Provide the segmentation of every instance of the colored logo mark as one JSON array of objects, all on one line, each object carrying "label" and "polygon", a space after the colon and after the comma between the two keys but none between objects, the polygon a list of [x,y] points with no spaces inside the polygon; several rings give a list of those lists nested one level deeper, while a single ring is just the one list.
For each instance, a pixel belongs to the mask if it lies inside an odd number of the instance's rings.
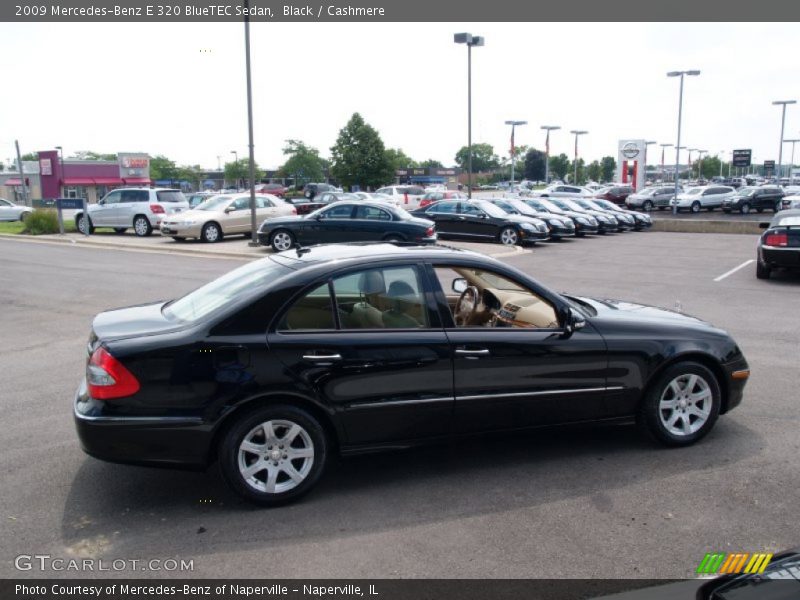
[{"label": "colored logo mark", "polygon": [[701,574],[756,574],[763,573],[773,557],[773,553],[707,553],[697,568],[696,573]]}]

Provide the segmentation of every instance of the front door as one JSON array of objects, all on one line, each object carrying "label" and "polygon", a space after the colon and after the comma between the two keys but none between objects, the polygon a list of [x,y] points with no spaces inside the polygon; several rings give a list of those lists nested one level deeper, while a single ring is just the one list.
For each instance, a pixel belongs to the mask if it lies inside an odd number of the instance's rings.
[{"label": "front door", "polygon": [[101,227],[119,227],[119,204],[121,200],[122,191],[113,191],[108,194],[95,205],[90,213],[90,217],[93,225]]}]

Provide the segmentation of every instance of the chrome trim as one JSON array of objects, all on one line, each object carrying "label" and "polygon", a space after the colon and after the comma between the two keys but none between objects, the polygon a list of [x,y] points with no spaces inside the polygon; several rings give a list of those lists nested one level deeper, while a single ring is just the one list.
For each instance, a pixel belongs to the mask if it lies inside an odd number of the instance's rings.
[{"label": "chrome trim", "polygon": [[800,252],[800,247],[796,246],[771,246],[763,244],[761,246],[762,250],[777,251],[791,251]]},{"label": "chrome trim", "polygon": [[583,388],[575,389],[553,390],[545,390],[537,391],[499,394],[491,393],[477,395],[461,396],[456,396],[456,400],[474,400],[486,398],[506,398],[532,396],[552,395],[595,392],[625,390],[623,386],[613,386],[611,387]]},{"label": "chrome trim", "polygon": [[452,402],[456,399],[452,396],[441,397],[418,399],[399,400],[389,401],[374,401],[348,405],[348,408],[354,409],[378,407],[414,404],[423,404],[443,402]]},{"label": "chrome trim", "polygon": [[341,354],[337,354],[321,355],[312,354],[310,355],[306,354],[302,355],[302,359],[310,361],[335,361],[342,360]]},{"label": "chrome trim", "polygon": [[95,422],[116,423],[120,424],[127,423],[150,423],[159,422],[170,425],[181,424],[194,425],[203,423],[202,418],[198,417],[131,417],[101,416],[90,416],[79,413],[76,406],[74,410],[75,417],[83,421]]}]

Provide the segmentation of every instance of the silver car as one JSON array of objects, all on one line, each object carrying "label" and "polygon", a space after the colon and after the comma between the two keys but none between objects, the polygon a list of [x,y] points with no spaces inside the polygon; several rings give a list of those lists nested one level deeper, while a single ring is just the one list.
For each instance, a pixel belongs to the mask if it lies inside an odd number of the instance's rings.
[{"label": "silver car", "polygon": [[181,191],[167,188],[121,188],[113,190],[96,203],[88,206],[88,224],[81,210],[75,216],[76,226],[81,233],[86,233],[87,226],[90,234],[97,227],[111,227],[118,233],[123,233],[129,228],[133,228],[136,236],[149,236],[153,230],[159,228],[163,219],[169,216],[189,209],[189,204]]},{"label": "silver car", "polygon": [[735,196],[735,189],[728,186],[723,186],[711,185],[694,187],[683,192],[671,201],[671,205],[677,205],[677,210],[688,209],[694,213],[698,213],[702,208],[712,211],[716,208],[721,208],[724,200],[731,199]]},{"label": "silver car", "polygon": [[[667,207],[675,195],[675,186],[659,186],[657,187],[648,187],[628,196],[625,201],[625,205],[629,208],[640,208],[646,211],[650,211],[656,208],[663,210]],[[679,186],[679,192],[682,190]]]},{"label": "silver car", "polygon": [[32,208],[22,205],[18,205],[6,199],[0,198],[0,221],[24,221],[32,212]]}]

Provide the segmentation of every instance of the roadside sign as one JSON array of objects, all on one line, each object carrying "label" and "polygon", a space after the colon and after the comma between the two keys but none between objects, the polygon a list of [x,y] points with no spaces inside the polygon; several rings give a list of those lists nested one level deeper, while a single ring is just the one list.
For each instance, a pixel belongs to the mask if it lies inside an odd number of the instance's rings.
[{"label": "roadside sign", "polygon": [[763,167],[766,175],[767,174],[771,175],[774,173],[775,167],[775,161],[773,160],[765,160],[763,164]]},{"label": "roadside sign", "polygon": [[[63,210],[72,210],[77,209],[82,210],[85,219],[88,212],[88,200],[84,198],[57,198],[55,202],[57,210],[60,235],[64,235],[64,231]],[[87,226],[84,233],[87,237],[90,233],[89,228]]]},{"label": "roadside sign", "polygon": [[732,165],[735,167],[747,167],[751,166],[752,149],[740,149],[738,150],[733,150],[732,157]]}]

